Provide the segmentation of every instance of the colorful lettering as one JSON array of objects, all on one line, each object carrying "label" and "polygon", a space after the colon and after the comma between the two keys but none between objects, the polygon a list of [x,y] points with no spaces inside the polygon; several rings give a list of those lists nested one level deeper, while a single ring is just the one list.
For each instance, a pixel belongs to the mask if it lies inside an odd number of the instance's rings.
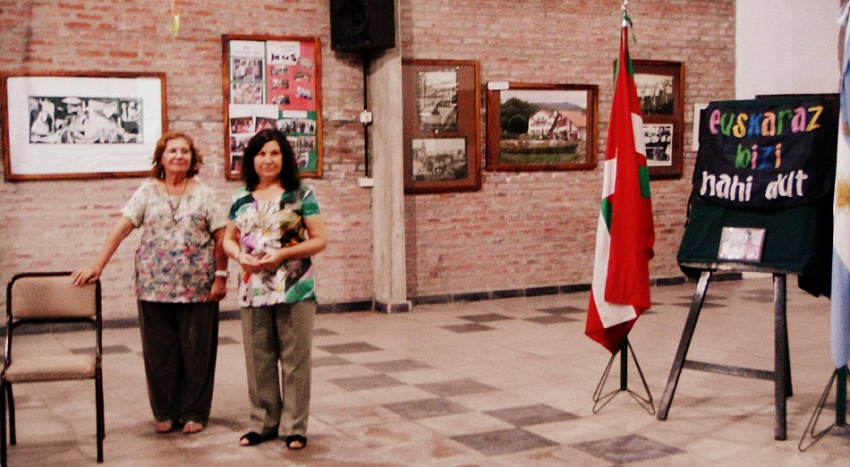
[{"label": "colorful lettering", "polygon": [[711,114],[709,120],[709,129],[712,134],[717,134],[718,130],[717,126],[721,123],[721,113],[719,109],[715,109]]},{"label": "colorful lettering", "polygon": [[814,114],[810,120],[808,125],[806,131],[812,131],[815,129],[820,128],[820,124],[816,123],[821,114],[823,110],[823,106],[814,106],[807,109],[811,112],[814,112]]},{"label": "colorful lettering", "polygon": [[762,124],[762,136],[774,136],[776,133],[776,117],[775,113],[771,112],[765,112]]},{"label": "colorful lettering", "polygon": [[763,114],[750,114],[750,120],[747,132],[747,137],[758,136],[761,134],[761,129]]},{"label": "colorful lettering", "polygon": [[734,122],[734,114],[725,114],[721,116],[720,127],[720,132],[725,136],[729,136],[731,133],[731,129]]},{"label": "colorful lettering", "polygon": [[784,125],[784,118],[791,119],[794,113],[790,110],[781,110],[778,115],[777,128],[776,135],[780,135],[783,133]]},{"label": "colorful lettering", "polygon": [[742,113],[738,115],[736,124],[733,128],[733,135],[738,138],[743,138],[746,134],[746,122],[748,118],[747,114]]},{"label": "colorful lettering", "polygon": [[749,149],[744,148],[740,143],[737,148],[737,153],[735,165],[736,168],[744,168],[748,167],[752,159],[752,154]]},{"label": "colorful lettering", "polygon": [[805,131],[807,114],[803,107],[799,107],[794,110],[794,116],[791,123],[791,131],[795,133]]},{"label": "colorful lettering", "polygon": [[757,167],[758,155],[758,146],[754,143],[751,147],[752,155],[751,161],[752,167],[751,167],[754,171]]}]

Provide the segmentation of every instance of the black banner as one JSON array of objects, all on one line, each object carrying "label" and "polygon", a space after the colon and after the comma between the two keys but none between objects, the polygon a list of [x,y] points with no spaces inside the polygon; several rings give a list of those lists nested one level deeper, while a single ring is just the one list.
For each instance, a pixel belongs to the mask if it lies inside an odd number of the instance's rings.
[{"label": "black banner", "polygon": [[808,205],[822,201],[833,193],[835,153],[837,141],[837,116],[834,107],[819,97],[807,96],[803,97],[711,102],[700,114],[699,149],[694,169],[692,201],[705,204],[748,209],[769,209]]}]

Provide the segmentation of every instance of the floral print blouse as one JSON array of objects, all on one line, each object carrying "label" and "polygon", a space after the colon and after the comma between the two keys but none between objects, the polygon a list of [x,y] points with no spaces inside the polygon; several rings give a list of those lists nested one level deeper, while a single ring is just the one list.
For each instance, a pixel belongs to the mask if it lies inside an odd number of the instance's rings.
[{"label": "floral print blouse", "polygon": [[[279,248],[300,243],[307,239],[307,232],[304,222],[304,218],[320,213],[312,188],[303,185],[298,190],[284,192],[278,200],[264,201],[257,200],[244,186],[234,194],[228,217],[233,221],[237,229],[242,253],[260,256]],[[315,286],[310,258],[284,260],[277,270],[249,274],[242,270],[239,285],[239,302],[241,307],[257,307],[315,299]]]},{"label": "floral print blouse", "polygon": [[139,187],[121,212],[135,227],[144,227],[140,245],[136,252],[135,265],[137,297],[143,301],[178,303],[207,302],[216,268],[212,233],[226,225],[226,217],[212,189],[195,178],[195,187],[183,196],[168,195],[164,187],[155,180],[148,180]]}]

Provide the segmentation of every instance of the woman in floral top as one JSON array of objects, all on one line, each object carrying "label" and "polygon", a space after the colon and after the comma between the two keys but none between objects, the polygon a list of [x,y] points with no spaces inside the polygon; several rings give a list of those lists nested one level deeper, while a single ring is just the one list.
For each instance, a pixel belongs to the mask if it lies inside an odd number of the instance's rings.
[{"label": "woman in floral top", "polygon": [[186,434],[200,432],[208,422],[212,400],[218,337],[218,302],[226,296],[227,259],[221,247],[227,221],[213,190],[195,178],[202,159],[191,138],[180,131],[164,134],[157,143],[153,159],[152,178],[144,182],[127,204],[93,264],[71,274],[77,286],[95,281],[121,243],[135,228],[143,227],[141,242],[136,254],[136,286],[143,351],[149,397],[158,433],[166,433],[181,425]]},{"label": "woman in floral top", "polygon": [[229,213],[224,245],[227,255],[235,259],[241,267],[239,292],[253,430],[240,437],[240,446],[251,446],[273,439],[282,431],[288,448],[301,449],[307,445],[306,434],[310,401],[312,333],[316,303],[311,257],[326,247],[325,229],[312,189],[301,184],[295,155],[284,134],[277,129],[259,131],[249,142],[243,154],[242,178],[247,185],[235,193]]}]

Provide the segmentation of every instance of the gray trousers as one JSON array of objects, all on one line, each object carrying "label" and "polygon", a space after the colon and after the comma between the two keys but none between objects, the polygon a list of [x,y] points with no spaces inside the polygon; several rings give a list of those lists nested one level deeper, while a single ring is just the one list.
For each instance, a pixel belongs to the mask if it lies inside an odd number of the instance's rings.
[{"label": "gray trousers", "polygon": [[283,436],[296,435],[306,435],[309,415],[311,384],[311,349],[316,303],[313,299],[289,304],[279,304],[271,306],[242,308],[241,314],[251,412],[252,431],[265,434],[282,432]]},{"label": "gray trousers", "polygon": [[218,341],[219,309],[217,302],[199,303],[167,303],[139,301],[139,317],[143,354],[150,403],[155,420],[179,422],[194,421],[207,425],[212,402]]}]

